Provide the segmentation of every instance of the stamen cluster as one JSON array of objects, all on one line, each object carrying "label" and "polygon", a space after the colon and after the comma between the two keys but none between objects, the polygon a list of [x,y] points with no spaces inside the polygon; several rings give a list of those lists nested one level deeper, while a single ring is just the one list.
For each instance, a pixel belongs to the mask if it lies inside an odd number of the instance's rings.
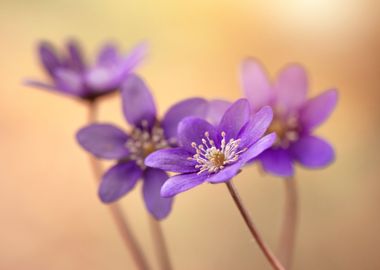
[{"label": "stamen cluster", "polygon": [[279,147],[286,148],[293,142],[298,140],[299,136],[299,132],[300,128],[298,122],[298,118],[295,116],[290,116],[285,118],[278,115],[276,116],[275,116],[271,124],[268,129],[267,134],[274,132],[276,133],[277,137],[277,139],[274,145]]},{"label": "stamen cluster", "polygon": [[157,150],[169,147],[169,144],[164,135],[164,130],[158,125],[153,126],[149,131],[147,123],[143,121],[142,128],[135,127],[132,131],[129,139],[126,144],[127,147],[130,152],[129,159],[134,160],[138,166],[139,166],[143,169],[145,168],[144,161],[145,157],[151,153]]},{"label": "stamen cluster", "polygon": [[223,169],[226,165],[234,163],[239,159],[240,154],[248,149],[239,150],[240,139],[236,140],[232,138],[226,143],[226,132],[221,132],[222,139],[220,145],[220,149],[216,146],[214,141],[210,137],[209,132],[205,132],[204,136],[206,137],[202,139],[202,144],[198,145],[193,141],[192,146],[196,152],[193,157],[189,157],[189,160],[193,160],[198,163],[195,168],[199,169],[198,175],[204,172],[215,173]]}]

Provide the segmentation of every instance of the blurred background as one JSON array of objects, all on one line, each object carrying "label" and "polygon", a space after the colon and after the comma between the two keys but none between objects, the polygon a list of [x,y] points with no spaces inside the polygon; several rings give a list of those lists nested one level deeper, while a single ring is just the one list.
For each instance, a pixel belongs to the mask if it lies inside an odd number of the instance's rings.
[{"label": "blurred background", "polygon": [[[161,113],[173,103],[188,96],[199,96],[235,99],[241,96],[238,73],[240,61],[247,56],[255,56],[263,61],[272,77],[286,62],[301,62],[308,68],[311,83],[310,96],[316,95],[325,89],[335,86],[341,91],[337,109],[327,123],[317,130],[317,134],[327,139],[336,147],[337,161],[329,167],[315,172],[297,168],[301,210],[294,269],[302,270],[341,269],[380,270],[379,202],[380,196],[379,140],[380,56],[380,9],[378,1],[347,0],[231,1],[194,0],[190,1],[42,0],[1,0],[0,7],[0,71],[0,182],[0,269],[134,269],[129,255],[125,250],[106,207],[98,201],[96,187],[85,152],[79,149],[73,135],[86,121],[86,108],[78,102],[40,90],[24,87],[20,82],[26,77],[44,78],[35,53],[36,42],[45,38],[60,46],[69,36],[81,40],[90,60],[104,40],[114,40],[125,51],[141,40],[148,40],[151,46],[150,56],[139,71],[153,90]],[[271,269],[253,242],[224,185],[204,185],[177,197],[172,213],[163,225],[175,270]],[[255,165],[239,175],[235,182],[260,231],[270,246],[275,248],[280,224],[283,198],[283,180],[272,176],[261,177]],[[148,217],[143,205],[140,185],[121,201],[134,231],[144,247],[151,261],[155,262],[152,243],[149,234]],[[100,120],[115,122],[126,128],[120,109],[120,101],[116,95],[104,100],[100,110]]]}]

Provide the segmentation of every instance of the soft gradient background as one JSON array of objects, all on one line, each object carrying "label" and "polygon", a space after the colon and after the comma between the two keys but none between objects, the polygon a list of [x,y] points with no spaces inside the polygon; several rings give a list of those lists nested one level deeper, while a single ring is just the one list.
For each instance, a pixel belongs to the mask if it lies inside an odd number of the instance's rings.
[{"label": "soft gradient background", "polygon": [[[28,77],[43,78],[34,50],[37,40],[48,39],[60,45],[68,36],[80,39],[89,54],[93,55],[100,43],[108,39],[115,40],[126,50],[140,40],[149,40],[152,53],[140,71],[154,91],[161,113],[173,102],[189,96],[219,97],[235,99],[240,96],[238,66],[244,56],[255,56],[263,61],[273,76],[288,61],[301,62],[309,69],[312,96],[333,85],[340,89],[340,104],[331,119],[316,132],[336,146],[337,160],[331,167],[316,171],[297,170],[301,207],[300,227],[295,258],[295,270],[345,269],[380,270],[380,217],[379,213],[380,193],[379,141],[380,55],[379,1],[348,0],[238,1],[214,1],[208,0],[178,1],[26,0],[0,0],[0,68],[1,72],[0,91],[0,269],[56,270],[79,269],[134,269],[129,256],[125,250],[107,210],[97,199],[96,189],[86,155],[75,143],[74,134],[86,121],[86,107],[72,100],[22,86],[21,79]],[[184,270],[270,269],[244,225],[224,185],[205,185],[177,197],[172,215],[163,224],[175,269]],[[280,224],[283,195],[283,181],[274,177],[260,177],[255,166],[244,171],[235,181],[260,230],[270,246],[275,247]],[[121,201],[132,226],[153,263],[155,259],[149,234],[148,217],[143,206],[139,186]],[[100,119],[124,125],[118,97],[113,95],[101,105]]]}]

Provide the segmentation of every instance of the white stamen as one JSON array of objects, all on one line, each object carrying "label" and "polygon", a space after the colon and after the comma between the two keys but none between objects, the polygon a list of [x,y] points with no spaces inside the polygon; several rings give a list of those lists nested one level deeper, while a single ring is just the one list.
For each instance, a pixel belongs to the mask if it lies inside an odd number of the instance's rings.
[{"label": "white stamen", "polygon": [[247,148],[239,150],[240,139],[230,139],[228,143],[226,143],[226,132],[221,132],[222,139],[220,144],[220,148],[217,148],[214,141],[210,137],[209,132],[205,132],[204,136],[206,137],[202,139],[202,144],[198,145],[194,142],[190,145],[195,149],[196,153],[191,157],[187,158],[190,160],[194,160],[198,163],[195,168],[199,169],[198,175],[204,172],[215,173],[223,169],[227,165],[234,163],[239,159],[239,155],[247,150]]}]

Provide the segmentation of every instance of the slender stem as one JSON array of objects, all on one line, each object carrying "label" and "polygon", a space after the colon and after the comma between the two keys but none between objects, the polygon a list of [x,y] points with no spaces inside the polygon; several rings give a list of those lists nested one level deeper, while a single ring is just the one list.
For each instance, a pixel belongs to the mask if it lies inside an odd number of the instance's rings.
[{"label": "slender stem", "polygon": [[231,180],[231,181],[227,182],[226,183],[228,189],[233,199],[243,218],[252,236],[255,240],[264,254],[268,261],[275,270],[285,270],[285,269],[280,262],[274,255],[266,245],[257,230],[247,210],[244,206],[240,197],[238,193]]},{"label": "slender stem", "polygon": [[278,257],[283,264],[287,269],[291,269],[296,236],[298,213],[298,197],[297,193],[296,180],[293,178],[288,178],[283,181],[285,185],[285,201],[282,227],[279,241],[278,250]]},{"label": "slender stem", "polygon": [[148,217],[150,218],[150,226],[154,241],[156,252],[161,270],[171,270],[172,268],[171,262],[169,256],[167,246],[165,241],[164,234],[163,234],[160,222],[156,220],[152,217]]},{"label": "slender stem", "polygon": [[[136,266],[140,270],[148,270],[149,268],[144,255],[138,243],[130,229],[127,220],[122,211],[120,207],[117,203],[109,204],[109,209],[113,217],[115,223],[126,247],[129,251]],[[92,168],[95,178],[98,182],[102,175],[102,170],[100,162],[93,157],[89,156]],[[97,115],[97,107],[95,102],[91,102],[89,105],[88,118],[88,123],[92,123],[96,121]]]}]

